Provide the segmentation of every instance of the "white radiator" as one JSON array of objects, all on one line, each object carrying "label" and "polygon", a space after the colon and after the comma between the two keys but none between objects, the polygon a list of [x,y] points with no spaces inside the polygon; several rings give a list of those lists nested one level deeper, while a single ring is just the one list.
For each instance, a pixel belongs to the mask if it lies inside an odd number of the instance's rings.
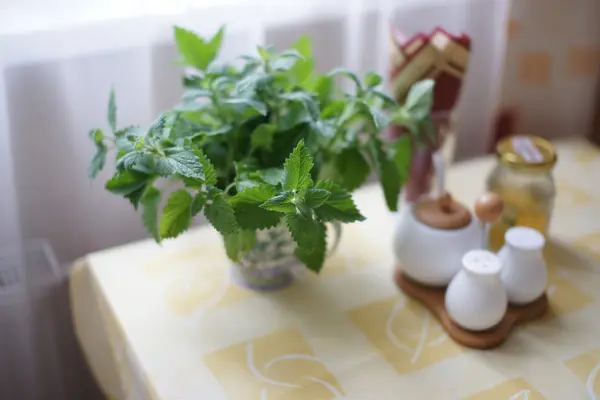
[{"label": "white radiator", "polygon": [[65,276],[66,271],[60,269],[49,245],[43,241],[32,241],[23,248],[16,246],[0,250],[0,400],[92,400],[102,398],[88,371],[72,330],[67,286]]}]

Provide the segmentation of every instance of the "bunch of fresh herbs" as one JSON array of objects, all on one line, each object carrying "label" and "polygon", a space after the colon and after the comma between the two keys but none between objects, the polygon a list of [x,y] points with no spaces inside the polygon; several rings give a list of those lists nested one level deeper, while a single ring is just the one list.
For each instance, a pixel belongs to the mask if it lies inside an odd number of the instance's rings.
[{"label": "bunch of fresh herbs", "polygon": [[[217,231],[222,234],[228,256],[237,262],[253,248],[256,231],[285,223],[297,245],[296,255],[310,270],[319,271],[323,264],[326,246],[326,222],[350,223],[364,219],[349,193],[359,187],[374,170],[379,177],[388,208],[396,211],[401,187],[407,176],[411,153],[411,141],[409,136],[391,143],[383,143],[379,133],[390,123],[404,125],[418,140],[434,130],[429,115],[432,99],[432,81],[423,81],[415,84],[402,107],[379,89],[382,78],[371,72],[362,80],[350,71],[337,70],[325,75],[316,75],[310,39],[301,37],[291,49],[278,53],[272,48],[258,47],[256,56],[243,56],[231,64],[215,63],[223,38],[223,29],[207,40],[190,31],[175,26],[175,39],[183,64],[194,69],[183,80],[185,90],[181,104],[159,116],[146,131],[136,126],[117,128],[114,91],[110,95],[108,109],[109,134],[94,128],[89,134],[97,149],[88,169],[92,179],[103,168],[109,147],[116,150],[116,173],[106,184],[106,190],[128,199],[136,209],[140,207],[143,224],[157,241],[175,237],[188,229],[193,218],[202,212]],[[183,187],[164,199],[159,180],[179,181]],[[354,88],[350,93],[341,89],[337,76],[348,78]]]}]

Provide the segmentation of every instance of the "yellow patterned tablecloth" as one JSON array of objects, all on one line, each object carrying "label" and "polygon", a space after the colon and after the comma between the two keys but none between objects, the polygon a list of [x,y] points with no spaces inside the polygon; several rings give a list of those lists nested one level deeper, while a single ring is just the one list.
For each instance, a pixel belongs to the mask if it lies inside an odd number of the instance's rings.
[{"label": "yellow patterned tablecloth", "polygon": [[[558,142],[559,163],[555,173],[559,192],[552,229],[556,242],[549,249],[550,284],[548,290],[553,312],[543,320],[519,328],[501,348],[491,351],[474,351],[455,344],[444,334],[435,318],[397,290],[390,279],[394,260],[390,245],[396,217],[387,213],[378,187],[366,187],[356,194],[358,205],[368,218],[364,223],[345,226],[340,250],[332,257],[319,277],[308,275],[288,289],[267,294],[248,291],[229,283],[228,262],[217,234],[210,228],[198,229],[160,247],[149,240],[92,254],[79,261],[71,276],[72,303],[77,334],[95,376],[109,398],[122,400],[287,399],[376,399],[563,400],[600,399],[600,151],[581,141]],[[484,180],[494,161],[490,158],[457,165],[449,172],[448,185],[457,198],[471,204],[483,190]]]}]

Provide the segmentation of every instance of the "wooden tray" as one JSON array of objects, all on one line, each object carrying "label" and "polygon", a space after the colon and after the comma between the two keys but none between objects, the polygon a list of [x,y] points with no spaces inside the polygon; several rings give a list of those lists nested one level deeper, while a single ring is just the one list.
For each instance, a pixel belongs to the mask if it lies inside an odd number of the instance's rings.
[{"label": "wooden tray", "polygon": [[408,277],[397,267],[394,273],[394,279],[398,287],[408,296],[420,302],[436,316],[447,333],[455,342],[468,347],[480,349],[487,349],[499,346],[509,335],[512,329],[517,325],[542,317],[548,311],[548,300],[546,294],[529,304],[522,306],[509,306],[506,314],[500,323],[491,329],[476,332],[467,330],[460,327],[451,320],[445,308],[445,303],[444,299],[446,288],[429,287],[418,283]]}]

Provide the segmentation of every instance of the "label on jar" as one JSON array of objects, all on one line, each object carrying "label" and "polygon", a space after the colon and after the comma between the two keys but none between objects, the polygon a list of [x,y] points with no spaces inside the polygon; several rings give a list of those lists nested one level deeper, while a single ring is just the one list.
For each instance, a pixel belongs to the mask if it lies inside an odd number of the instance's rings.
[{"label": "label on jar", "polygon": [[522,157],[526,161],[530,163],[540,163],[544,161],[544,157],[534,144],[529,138],[517,136],[511,139],[514,151]]}]

